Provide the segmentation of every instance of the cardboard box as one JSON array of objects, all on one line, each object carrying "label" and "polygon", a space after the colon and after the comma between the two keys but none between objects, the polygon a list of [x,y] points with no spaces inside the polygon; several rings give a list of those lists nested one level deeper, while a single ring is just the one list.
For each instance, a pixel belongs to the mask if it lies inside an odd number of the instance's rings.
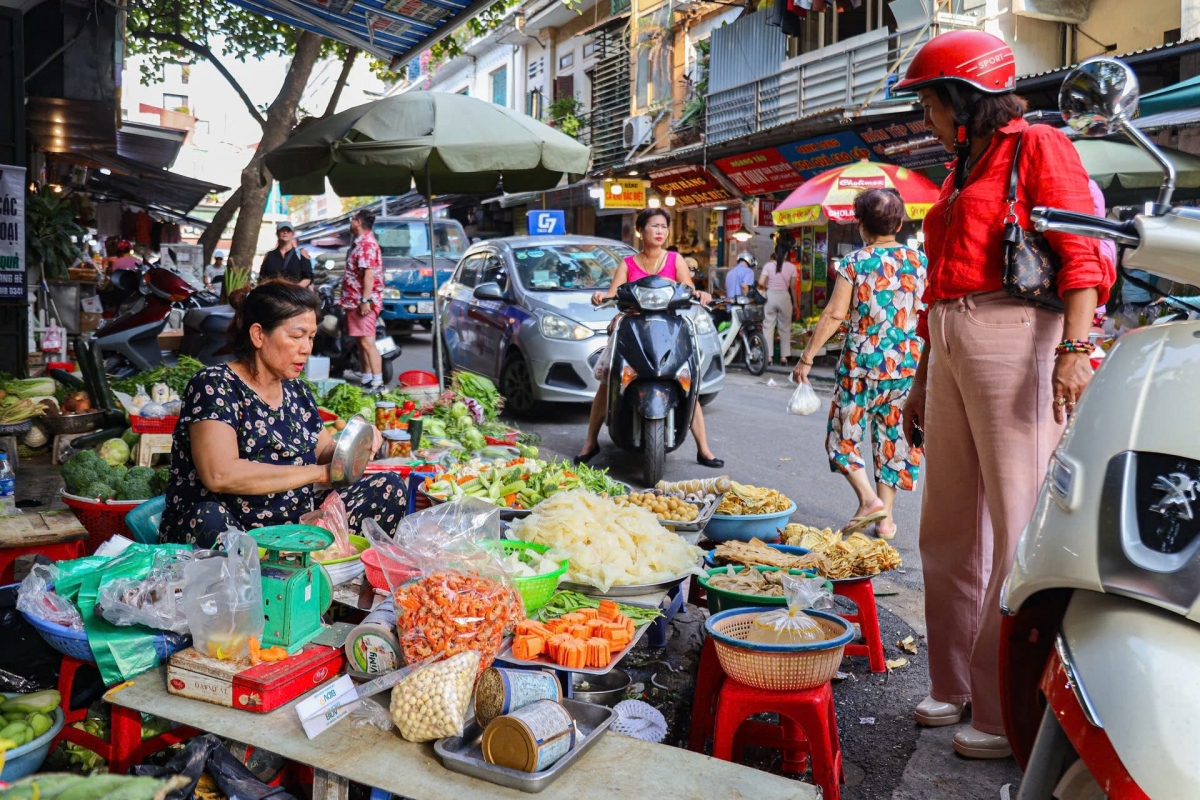
[{"label": "cardboard box", "polygon": [[252,666],[246,661],[219,660],[202,654],[190,647],[171,656],[167,670],[167,689],[170,693],[225,706],[258,713],[269,712],[306,693],[337,675],[345,664],[344,650],[317,645],[311,645],[283,661]]},{"label": "cardboard box", "polygon": [[102,320],[102,313],[82,312],[79,315],[79,333],[85,333],[95,331]]}]

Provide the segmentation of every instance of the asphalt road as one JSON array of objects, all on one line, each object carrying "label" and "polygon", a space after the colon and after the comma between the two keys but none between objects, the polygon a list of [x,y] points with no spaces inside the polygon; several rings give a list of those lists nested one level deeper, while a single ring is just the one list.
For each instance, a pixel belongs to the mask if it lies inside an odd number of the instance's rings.
[{"label": "asphalt road", "polygon": [[[835,692],[847,780],[841,796],[853,800],[996,800],[1007,783],[1014,797],[1021,773],[1011,759],[986,762],[962,760],[949,748],[953,728],[922,729],[912,721],[912,709],[928,692],[924,639],[923,587],[917,541],[920,507],[920,492],[901,492],[894,511],[899,533],[893,543],[903,556],[904,568],[874,581],[887,659],[904,656],[910,663],[885,675],[871,675],[863,658],[847,660],[848,679],[836,684]],[[723,392],[704,410],[711,449],[727,463],[722,470],[707,469],[696,462],[694,443],[689,441],[667,457],[666,480],[678,480],[726,474],[742,483],[775,488],[796,501],[797,509],[791,520],[821,528],[843,526],[856,510],[856,497],[843,477],[830,471],[824,449],[826,414],[803,417],[790,416],[784,411],[792,387],[783,374],[769,374],[756,378],[736,369],[729,372]],[[541,434],[543,456],[571,457],[579,451],[587,428],[588,406],[555,404],[544,407],[532,419],[514,420],[523,429]],[[610,468],[612,476],[637,486],[641,485],[639,456],[621,451],[601,432],[602,452],[591,465]],[[421,335],[402,340],[404,350],[396,370],[431,368],[430,337]],[[761,768],[778,771],[779,757],[774,751],[755,752],[749,747],[746,760]],[[896,643],[912,634],[919,648],[917,655],[901,652]]]}]

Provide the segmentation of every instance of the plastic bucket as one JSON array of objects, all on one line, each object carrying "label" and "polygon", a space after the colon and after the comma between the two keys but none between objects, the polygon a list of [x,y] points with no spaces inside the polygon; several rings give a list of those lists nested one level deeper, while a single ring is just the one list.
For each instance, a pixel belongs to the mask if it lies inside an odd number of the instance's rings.
[{"label": "plastic bucket", "polygon": [[437,386],[437,378],[435,374],[429,372],[417,370],[412,370],[401,373],[398,377],[398,384],[401,386]]}]

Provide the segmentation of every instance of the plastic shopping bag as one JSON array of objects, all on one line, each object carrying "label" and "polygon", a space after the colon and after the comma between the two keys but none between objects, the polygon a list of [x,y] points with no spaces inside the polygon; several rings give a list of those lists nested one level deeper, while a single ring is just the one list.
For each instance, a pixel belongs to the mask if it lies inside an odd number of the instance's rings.
[{"label": "plastic shopping bag", "polygon": [[261,639],[265,625],[263,608],[261,575],[257,544],[249,534],[231,528],[218,537],[225,551],[197,551],[186,567],[182,603],[195,648],[198,652],[220,659],[249,658],[249,639]]},{"label": "plastic shopping bag", "polygon": [[766,644],[801,644],[824,641],[826,637],[824,631],[816,620],[804,612],[804,608],[830,608],[832,604],[832,592],[824,578],[799,575],[784,575],[781,580],[788,608],[767,612],[754,618],[747,636],[747,641]]},{"label": "plastic shopping bag", "polygon": [[102,584],[97,595],[96,608],[105,619],[117,626],[140,625],[186,635],[189,631],[183,600],[187,566],[192,560],[192,552],[163,550],[154,554],[152,567],[145,579],[117,578]]},{"label": "plastic shopping bag", "polygon": [[788,414],[803,416],[811,415],[820,409],[822,403],[809,382],[800,382],[796,387],[788,401],[787,410]]},{"label": "plastic shopping bag", "polygon": [[349,537],[351,532],[346,507],[338,492],[331,491],[318,509],[301,516],[300,523],[324,528],[334,535],[335,541],[329,548],[313,554],[313,559],[322,562],[354,556],[358,551],[350,541]]}]

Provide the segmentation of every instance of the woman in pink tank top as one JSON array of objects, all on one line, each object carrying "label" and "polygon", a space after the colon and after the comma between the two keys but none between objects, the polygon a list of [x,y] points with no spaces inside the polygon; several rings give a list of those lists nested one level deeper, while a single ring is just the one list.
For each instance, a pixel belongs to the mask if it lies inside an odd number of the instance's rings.
[{"label": "woman in pink tank top", "polygon": [[[642,239],[642,251],[636,255],[628,257],[618,269],[606,292],[596,291],[591,299],[596,306],[615,297],[620,285],[654,275],[695,288],[689,269],[680,263],[678,254],[664,249],[669,234],[671,218],[666,210],[659,208],[648,208],[639,213],[634,226]],[[592,402],[587,437],[581,452],[575,459],[575,463],[587,463],[599,453],[598,435],[607,411],[608,391],[608,376],[606,368],[609,360],[607,346],[598,363],[597,377],[602,381]],[[714,468],[724,467],[724,460],[716,458],[708,445],[701,406],[697,403],[691,429],[697,443],[697,461],[702,465]],[[708,292],[696,292],[696,296],[705,307],[712,301]],[[610,340],[615,330],[617,319],[609,328]]]}]

